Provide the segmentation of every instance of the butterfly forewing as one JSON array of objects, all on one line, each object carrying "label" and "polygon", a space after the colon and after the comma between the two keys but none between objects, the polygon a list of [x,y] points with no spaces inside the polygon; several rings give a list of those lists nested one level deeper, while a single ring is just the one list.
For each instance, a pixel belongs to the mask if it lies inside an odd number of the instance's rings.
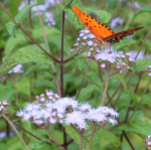
[{"label": "butterfly forewing", "polygon": [[72,6],[74,11],[77,16],[81,21],[89,30],[92,34],[94,34],[99,41],[103,41],[101,40],[108,42],[112,44],[119,42],[124,37],[130,35],[134,33],[134,31],[138,30],[142,28],[143,28],[145,27],[141,27],[128,30],[116,33],[114,33],[114,31],[107,26],[97,21],[93,18],[85,13],[77,7],[76,6]]},{"label": "butterfly forewing", "polygon": [[77,16],[81,21],[89,30],[89,31],[97,37],[98,37],[102,39],[106,37],[114,34],[114,31],[112,30],[107,26],[97,21],[93,18],[85,13],[77,7],[76,6],[72,6],[74,11]]}]

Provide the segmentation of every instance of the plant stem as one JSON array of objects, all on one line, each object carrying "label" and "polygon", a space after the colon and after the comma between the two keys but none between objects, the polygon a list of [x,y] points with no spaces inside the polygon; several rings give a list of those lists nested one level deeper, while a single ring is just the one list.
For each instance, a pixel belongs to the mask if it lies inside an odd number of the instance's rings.
[{"label": "plant stem", "polygon": [[46,129],[55,143],[55,144],[63,150],[65,150],[58,142],[54,137],[50,131],[49,132],[49,128],[46,128]]},{"label": "plant stem", "polygon": [[[63,9],[62,14],[62,21],[61,36],[61,62],[65,61],[64,60],[64,34],[65,30],[64,32],[65,26],[65,12]],[[60,64],[60,76],[61,90],[61,97],[64,97],[64,64]],[[65,128],[63,128],[63,136],[64,140],[64,144],[65,146],[67,142],[67,135],[65,131]],[[65,4],[64,0],[62,0],[62,4]],[[65,150],[67,150],[67,146],[65,148]]]},{"label": "plant stem", "polygon": [[111,17],[109,21],[110,22],[114,17],[116,13],[119,9],[123,1],[124,0],[121,0],[116,9],[115,10],[115,11]]},{"label": "plant stem", "polygon": [[139,51],[138,50],[136,57],[135,55],[135,60],[136,60],[138,56],[144,45],[149,35],[150,35],[151,27],[150,27],[144,39],[144,40],[141,45]]},{"label": "plant stem", "polygon": [[[39,7],[37,4],[37,7],[38,15],[42,30],[45,42],[50,53],[51,55],[51,52],[48,42],[44,28],[42,21],[41,15],[40,14]],[[54,75],[56,83],[57,89],[59,96],[61,96],[61,93],[58,81],[57,76],[57,75],[58,74],[54,73]],[[52,59],[51,64],[53,72],[55,72],[57,72],[55,70],[54,64]],[[37,0],[35,0],[35,3],[37,3]]]},{"label": "plant stem", "polygon": [[107,72],[107,77],[104,91],[101,102],[101,106],[105,105],[104,104],[105,99],[108,87],[110,75],[110,71]]},{"label": "plant stem", "polygon": [[65,6],[69,6],[74,0],[72,0]]},{"label": "plant stem", "polygon": [[87,150],[89,150],[91,144],[94,136],[95,131],[97,126],[95,126],[93,132],[92,131],[92,136],[91,137],[88,145],[86,149]]},{"label": "plant stem", "polygon": [[13,124],[6,115],[2,113],[2,115],[8,122],[14,130],[20,139],[23,144],[27,150],[30,150],[24,141],[20,134],[17,130]]},{"label": "plant stem", "polygon": [[132,7],[135,0],[132,0],[131,4],[125,16],[124,17],[122,24],[119,26],[118,31],[119,31],[124,23],[125,19],[126,19],[128,14]]},{"label": "plant stem", "polygon": [[84,137],[80,136],[80,141],[81,145],[80,146],[80,150],[83,150],[83,138]]}]

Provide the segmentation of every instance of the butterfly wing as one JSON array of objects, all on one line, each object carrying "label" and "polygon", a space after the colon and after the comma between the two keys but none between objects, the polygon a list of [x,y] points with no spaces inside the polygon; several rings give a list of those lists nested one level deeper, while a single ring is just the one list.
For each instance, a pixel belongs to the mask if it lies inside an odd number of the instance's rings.
[{"label": "butterfly wing", "polygon": [[76,6],[72,6],[74,11],[77,16],[81,21],[89,30],[92,34],[94,34],[97,38],[101,38],[102,39],[106,37],[111,36],[114,34],[114,31],[107,26],[97,21],[93,18],[85,13],[77,7]]},{"label": "butterfly wing", "polygon": [[137,28],[131,29],[116,33],[115,33],[112,35],[104,38],[103,41],[104,39],[107,43],[108,42],[112,44],[117,43],[122,39],[123,39],[123,37],[134,34],[134,31],[136,31],[145,27],[139,27]]}]

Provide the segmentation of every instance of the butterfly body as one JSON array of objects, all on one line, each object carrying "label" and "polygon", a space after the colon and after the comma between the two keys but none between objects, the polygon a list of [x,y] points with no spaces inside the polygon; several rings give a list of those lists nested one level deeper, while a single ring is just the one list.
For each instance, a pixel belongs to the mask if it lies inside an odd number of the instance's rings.
[{"label": "butterfly body", "polygon": [[123,37],[130,35],[134,33],[134,31],[138,30],[142,28],[143,28],[145,27],[141,27],[128,30],[116,33],[110,28],[102,23],[97,21],[93,18],[85,13],[77,7],[76,6],[72,6],[74,11],[77,16],[81,21],[89,30],[91,33],[95,35],[97,40],[101,42],[102,44],[106,42],[113,44],[119,42],[122,38],[123,40]]}]

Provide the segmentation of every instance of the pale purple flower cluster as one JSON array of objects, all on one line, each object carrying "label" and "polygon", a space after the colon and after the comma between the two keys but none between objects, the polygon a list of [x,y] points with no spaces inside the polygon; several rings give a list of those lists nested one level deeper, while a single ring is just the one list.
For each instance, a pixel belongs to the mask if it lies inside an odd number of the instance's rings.
[{"label": "pale purple flower cluster", "polygon": [[22,68],[23,68],[22,64],[18,64],[18,65],[13,68],[13,69],[8,72],[8,74],[15,73],[21,73],[22,72]]},{"label": "pale purple flower cluster", "polygon": [[88,121],[100,125],[108,122],[114,125],[118,123],[116,119],[115,118],[119,116],[119,115],[116,110],[112,109],[113,108],[104,107],[92,108],[90,104],[88,103],[78,103],[78,101],[72,98],[68,97],[61,98],[58,94],[56,94],[51,91],[47,91],[46,94],[41,94],[40,96],[36,96],[37,101],[36,102],[27,104],[24,109],[17,112],[17,116],[22,117],[22,121],[30,121],[38,125],[50,124],[61,123],[65,123],[65,125],[74,125],[79,129],[87,129],[88,127]]},{"label": "pale purple flower cluster", "polygon": [[148,76],[150,76],[151,78],[151,65],[148,66],[149,71]]},{"label": "pale purple flower cluster", "polygon": [[123,19],[119,18],[121,17],[115,17],[117,18],[113,18],[111,21],[111,25],[110,23],[111,28],[113,28],[117,27],[121,24],[123,23]]},{"label": "pale purple flower cluster", "polygon": [[151,147],[151,135],[147,136],[145,140],[142,141],[145,142],[147,145],[146,150],[149,150]]},{"label": "pale purple flower cluster", "polygon": [[91,47],[95,44],[94,40],[95,36],[92,34],[91,33],[86,27],[85,29],[84,29],[79,32],[79,36],[76,41],[77,42],[73,44],[74,48],[70,50],[71,52],[76,51],[81,51],[85,48],[89,46],[90,47]]},{"label": "pale purple flower cluster", "polygon": [[5,112],[6,110],[6,108],[5,107],[11,104],[7,102],[9,101],[5,100],[1,102],[0,100],[0,112],[4,110]]},{"label": "pale purple flower cluster", "polygon": [[[132,6],[133,8],[140,9],[142,8],[139,4],[138,2],[134,2]],[[132,4],[129,2],[128,5],[129,6]]]},{"label": "pale purple flower cluster", "polygon": [[46,17],[45,21],[49,27],[50,26],[52,25],[55,26],[56,24],[55,19],[54,21],[54,16],[53,12],[47,12],[45,13]]}]

